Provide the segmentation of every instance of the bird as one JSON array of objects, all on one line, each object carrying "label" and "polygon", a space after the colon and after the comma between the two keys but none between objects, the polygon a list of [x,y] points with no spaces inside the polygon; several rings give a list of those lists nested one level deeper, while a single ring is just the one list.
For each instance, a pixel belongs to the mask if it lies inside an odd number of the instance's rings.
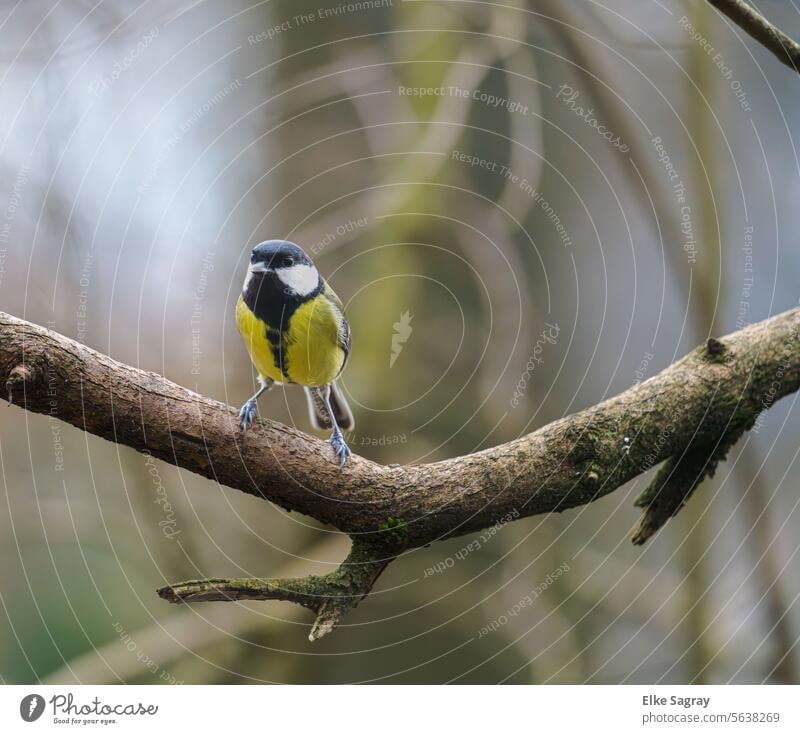
[{"label": "bird", "polygon": [[329,441],[340,467],[344,467],[351,453],[342,432],[354,428],[353,414],[337,382],[350,354],[351,334],[342,303],[305,252],[295,243],[283,240],[266,240],[252,248],[248,270],[236,308],[236,323],[259,378],[260,386],[256,393],[244,403],[239,413],[239,424],[242,431],[247,431],[255,419],[258,398],[276,384],[296,384],[304,387],[311,424],[318,430],[332,430]]}]

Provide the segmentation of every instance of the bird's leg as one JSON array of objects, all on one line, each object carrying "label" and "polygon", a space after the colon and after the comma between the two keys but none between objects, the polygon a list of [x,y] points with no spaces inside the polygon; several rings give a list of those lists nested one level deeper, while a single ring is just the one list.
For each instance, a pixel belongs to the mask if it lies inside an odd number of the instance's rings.
[{"label": "bird's leg", "polygon": [[321,397],[330,420],[331,425],[333,430],[329,441],[339,462],[340,467],[344,466],[351,452],[338,425],[330,403],[330,395],[331,389],[329,385],[321,388],[316,388],[317,394]]},{"label": "bird's leg", "polygon": [[259,377],[261,386],[257,392],[243,405],[239,413],[240,425],[241,431],[246,431],[255,419],[257,408],[257,399],[272,386],[274,380]]}]

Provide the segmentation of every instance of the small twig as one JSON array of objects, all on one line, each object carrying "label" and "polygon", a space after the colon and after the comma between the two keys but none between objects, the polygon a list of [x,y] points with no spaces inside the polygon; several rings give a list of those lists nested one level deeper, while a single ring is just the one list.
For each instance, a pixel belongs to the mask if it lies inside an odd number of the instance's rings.
[{"label": "small twig", "polygon": [[249,578],[193,580],[159,588],[157,594],[172,603],[210,601],[274,600],[289,601],[300,605],[317,614],[309,638],[312,642],[331,632],[345,614],[354,608],[367,595],[382,572],[394,557],[386,548],[356,540],[344,562],[333,572],[320,576],[310,575],[302,578],[272,579]]},{"label": "small twig", "polygon": [[[173,614],[160,617],[146,626],[130,628],[129,633],[142,655],[132,654],[126,645],[119,630],[104,643],[93,646],[41,679],[46,685],[103,684],[128,682],[149,673],[160,682],[171,679],[171,666],[190,654],[198,653],[232,637],[246,641],[248,646],[258,648],[258,643],[252,641],[256,635],[278,631],[280,622],[298,623],[304,608],[293,604],[283,611],[280,619],[245,613],[234,613],[220,604],[199,615],[187,606],[177,609]],[[327,532],[324,538],[305,549],[302,556],[293,557],[280,567],[279,575],[294,576],[305,572],[306,561],[303,556],[324,559],[339,551],[342,539],[336,535]]]},{"label": "small twig", "polygon": [[650,484],[635,501],[636,506],[643,507],[644,511],[631,538],[634,545],[642,545],[654,535],[666,522],[680,511],[694,492],[705,479],[713,477],[718,465],[749,426],[745,425],[736,428],[719,442],[717,446],[710,448],[706,445],[688,448],[681,457],[673,457],[666,461]]},{"label": "small twig", "polygon": [[[700,484],[708,477],[713,477],[717,467],[744,432],[751,428],[758,415],[753,411],[737,411],[738,404],[734,401],[728,423],[717,440],[711,441],[695,441],[670,457],[659,470],[653,480],[637,498],[634,505],[645,509],[631,538],[634,545],[642,545],[650,538],[671,518],[679,512]],[[722,340],[711,337],[700,351],[701,356],[710,363],[724,364],[731,356],[728,347]]]},{"label": "small twig", "polygon": [[800,45],[780,30],[744,0],[708,0],[708,2],[729,18],[752,37],[770,51],[784,64],[800,74]]}]

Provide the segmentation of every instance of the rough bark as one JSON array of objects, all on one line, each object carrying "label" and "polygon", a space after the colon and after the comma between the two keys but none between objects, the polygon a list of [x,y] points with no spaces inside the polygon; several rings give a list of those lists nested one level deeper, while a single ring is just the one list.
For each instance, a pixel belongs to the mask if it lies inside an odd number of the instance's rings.
[{"label": "rough bark", "polygon": [[425,465],[384,467],[354,455],[343,470],[338,468],[327,443],[270,420],[260,420],[244,435],[237,429],[237,409],[190,391],[156,374],[125,365],[52,331],[0,312],[0,377],[12,402],[31,411],[56,417],[88,432],[141,451],[244,492],[317,518],[352,536],[355,547],[341,569],[325,576],[299,580],[210,580],[174,585],[158,592],[172,601],[249,598],[287,599],[303,604],[321,616],[312,635],[320,636],[365,595],[390,560],[409,548],[482,529],[507,519],[563,510],[592,502],[662,462],[671,460],[640,501],[646,512],[636,539],[643,542],[675,513],[736,440],[776,399],[800,389],[800,309],[795,309],[699,347],[651,379],[591,408],[561,419],[517,440],[470,455]]}]

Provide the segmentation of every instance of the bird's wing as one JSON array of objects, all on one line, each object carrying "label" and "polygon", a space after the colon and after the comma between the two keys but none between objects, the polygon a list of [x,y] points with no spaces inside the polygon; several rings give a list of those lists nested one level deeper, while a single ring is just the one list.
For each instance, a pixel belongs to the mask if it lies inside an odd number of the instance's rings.
[{"label": "bird's wing", "polygon": [[343,315],[339,330],[339,344],[345,354],[345,362],[349,356],[351,348],[351,336],[349,324]]},{"label": "bird's wing", "polygon": [[342,302],[330,286],[326,280],[324,291],[325,295],[339,313],[338,344],[345,354],[345,362],[349,355],[351,347],[351,337],[350,328],[344,313],[344,308]]}]

